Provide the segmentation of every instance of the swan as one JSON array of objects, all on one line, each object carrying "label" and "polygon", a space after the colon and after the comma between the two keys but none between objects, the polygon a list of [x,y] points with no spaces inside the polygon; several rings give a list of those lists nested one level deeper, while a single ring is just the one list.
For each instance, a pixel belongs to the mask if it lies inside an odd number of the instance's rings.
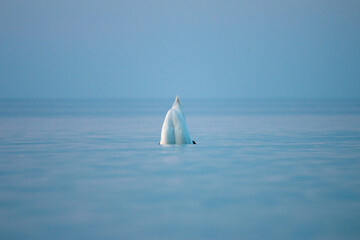
[{"label": "swan", "polygon": [[162,127],[161,134],[161,139],[160,144],[192,144],[190,143],[197,144],[193,141],[191,141],[190,135],[188,129],[179,96],[176,96],[175,102],[172,107],[167,113]]}]

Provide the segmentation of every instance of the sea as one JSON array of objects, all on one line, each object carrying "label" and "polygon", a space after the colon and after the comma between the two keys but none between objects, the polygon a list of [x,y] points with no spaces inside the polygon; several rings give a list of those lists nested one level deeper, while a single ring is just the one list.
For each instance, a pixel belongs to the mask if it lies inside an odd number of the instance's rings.
[{"label": "sea", "polygon": [[168,109],[172,106],[174,99],[139,100],[123,99],[85,100],[0,100],[0,239],[42,240],[93,239],[143,239],[147,240],[208,239],[234,240],[241,239],[360,239],[360,99],[193,99],[181,98],[191,138],[197,143],[190,145],[159,145],[162,124]]}]

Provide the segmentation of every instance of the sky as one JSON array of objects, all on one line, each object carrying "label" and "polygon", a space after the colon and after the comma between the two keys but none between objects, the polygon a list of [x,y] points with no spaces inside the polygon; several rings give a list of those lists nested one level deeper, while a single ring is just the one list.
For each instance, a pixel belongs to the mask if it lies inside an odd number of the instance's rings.
[{"label": "sky", "polygon": [[106,1],[46,0],[42,1],[28,0],[0,0],[0,98],[31,99],[150,98],[168,98],[177,95],[188,98],[360,98],[360,0],[321,0],[283,1],[271,0],[202,1],[198,0],[164,1],[156,0]]}]

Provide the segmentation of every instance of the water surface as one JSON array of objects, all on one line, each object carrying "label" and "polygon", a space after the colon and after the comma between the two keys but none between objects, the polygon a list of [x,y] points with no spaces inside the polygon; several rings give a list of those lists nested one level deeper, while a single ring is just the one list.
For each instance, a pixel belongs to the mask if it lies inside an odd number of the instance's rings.
[{"label": "water surface", "polygon": [[162,146],[158,145],[163,118],[174,100],[0,100],[0,239],[360,239],[360,100],[182,100],[191,136],[198,144],[182,146]]}]

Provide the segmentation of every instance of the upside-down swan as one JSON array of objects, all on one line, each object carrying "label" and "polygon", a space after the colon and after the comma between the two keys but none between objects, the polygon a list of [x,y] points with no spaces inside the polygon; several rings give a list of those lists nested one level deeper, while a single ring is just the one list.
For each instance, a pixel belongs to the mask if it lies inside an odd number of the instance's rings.
[{"label": "upside-down swan", "polygon": [[162,127],[160,144],[192,144],[190,143],[197,144],[191,140],[186,121],[185,117],[180,100],[177,95],[175,101],[172,107],[167,113]]}]

